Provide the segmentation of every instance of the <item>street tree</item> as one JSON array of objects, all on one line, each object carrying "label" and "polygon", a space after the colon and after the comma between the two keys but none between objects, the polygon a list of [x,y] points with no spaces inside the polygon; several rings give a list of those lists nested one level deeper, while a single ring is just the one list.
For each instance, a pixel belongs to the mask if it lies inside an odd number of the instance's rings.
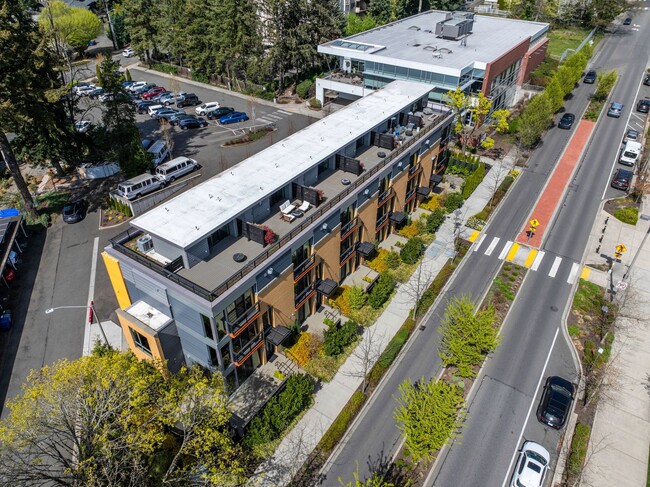
[{"label": "street tree", "polygon": [[441,339],[438,348],[438,353],[445,367],[455,366],[462,377],[474,377],[473,367],[481,364],[487,355],[495,349],[499,342],[495,325],[496,317],[494,308],[490,306],[486,309],[475,311],[476,305],[469,297],[465,296],[456,298],[447,305],[439,331]]},{"label": "street tree", "polygon": [[126,485],[239,485],[243,478],[240,448],[233,443],[227,428],[230,415],[221,375],[209,375],[199,368],[184,369],[170,378],[163,372],[164,365],[138,361],[133,355],[110,350],[71,361],[65,359],[30,373],[21,395],[8,402],[9,414],[0,424],[0,476],[6,486],[54,485],[79,486]]},{"label": "street tree", "polygon": [[624,0],[593,0],[588,7],[591,26],[601,29],[605,29],[613,20],[627,8],[627,2]]},{"label": "street tree", "polygon": [[553,111],[552,104],[547,94],[544,92],[533,97],[521,114],[519,118],[519,128],[518,132],[519,142],[525,147],[532,147],[538,142],[544,132],[550,125],[553,115]]},{"label": "street tree", "polygon": [[436,274],[429,268],[427,258],[423,258],[418,264],[408,281],[400,287],[402,291],[405,295],[409,303],[412,307],[412,317],[417,320],[418,316],[423,312],[420,307],[423,296],[435,278]]},{"label": "street tree", "polygon": [[53,30],[56,36],[65,44],[71,47],[81,56],[86,50],[90,41],[98,36],[102,28],[102,24],[99,18],[92,12],[84,7],[72,7],[60,0],[55,0],[47,2],[39,17],[39,23],[45,32]]},{"label": "street tree", "polygon": [[395,398],[398,404],[394,414],[398,428],[405,439],[405,453],[415,462],[430,461],[436,452],[451,440],[458,438],[464,417],[463,411],[464,401],[462,390],[459,386],[450,384],[440,380],[427,381],[423,378],[415,384],[409,379],[399,386],[399,396]]},{"label": "street tree", "polygon": [[362,378],[362,386],[361,391],[365,393],[368,385],[368,374],[381,355],[381,345],[384,337],[382,333],[378,331],[378,327],[374,325],[364,328],[362,337],[358,345],[356,346],[351,355],[354,361],[355,369],[348,374],[353,377]]}]

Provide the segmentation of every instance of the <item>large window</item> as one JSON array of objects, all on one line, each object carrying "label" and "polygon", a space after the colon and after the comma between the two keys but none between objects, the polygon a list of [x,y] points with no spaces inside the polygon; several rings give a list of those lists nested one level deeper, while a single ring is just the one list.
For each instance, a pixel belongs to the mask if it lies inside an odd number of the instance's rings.
[{"label": "large window", "polygon": [[218,363],[217,350],[210,346],[208,346],[209,357],[210,365],[214,367],[218,367]]},{"label": "large window", "polygon": [[227,226],[219,229],[214,232],[208,236],[208,245],[210,249],[214,248],[219,242],[228,236]]},{"label": "large window", "polygon": [[148,338],[132,328],[130,328],[131,333],[134,343],[137,348],[151,356],[152,354],[148,339]]},{"label": "large window", "polygon": [[201,315],[203,325],[204,329],[204,335],[208,338],[212,340],[214,340],[214,335],[211,323],[209,317],[205,316],[206,315]]},{"label": "large window", "polygon": [[229,323],[235,323],[238,317],[244,314],[247,310],[253,306],[254,298],[253,293],[253,289],[251,288],[241,295],[226,308],[226,316]]}]

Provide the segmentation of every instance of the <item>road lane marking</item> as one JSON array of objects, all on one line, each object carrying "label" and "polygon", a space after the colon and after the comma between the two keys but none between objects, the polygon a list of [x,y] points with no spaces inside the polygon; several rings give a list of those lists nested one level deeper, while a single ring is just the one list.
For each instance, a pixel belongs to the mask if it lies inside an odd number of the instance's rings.
[{"label": "road lane marking", "polygon": [[486,236],[484,233],[479,240],[474,248],[474,252],[478,251],[478,250],[483,242],[485,240]]},{"label": "road lane marking", "polygon": [[470,242],[474,242],[476,240],[480,233],[479,231],[475,230],[468,238],[468,239]]},{"label": "road lane marking", "polygon": [[294,113],[290,112],[289,112],[279,109],[277,110],[276,111],[276,112],[281,113],[287,115],[291,115]]},{"label": "road lane marking", "polygon": [[508,261],[512,261],[515,257],[520,247],[518,243],[513,243],[512,247],[511,247],[510,251],[506,257],[507,262]]},{"label": "road lane marking", "polygon": [[589,267],[585,266],[582,271],[581,275],[581,279],[587,280],[590,274],[591,270]]},{"label": "road lane marking", "polygon": [[507,241],[500,254],[499,255],[499,260],[503,260],[509,252],[513,243],[512,241]]},{"label": "road lane marking", "polygon": [[531,269],[531,270],[536,271],[537,271],[545,255],[545,251],[539,251],[532,264]]},{"label": "road lane marking", "polygon": [[575,283],[580,265],[577,263],[573,263],[572,266],[567,282],[569,284],[573,284]]},{"label": "road lane marking", "polygon": [[494,237],[494,238],[490,244],[485,252],[486,257],[487,256],[490,256],[494,250],[500,240],[500,238],[498,237]]},{"label": "road lane marking", "polygon": [[524,267],[530,268],[538,252],[539,251],[535,249],[531,249],[524,263]]},{"label": "road lane marking", "polygon": [[547,367],[559,332],[559,326],[556,330],[552,343],[547,356],[535,390],[535,393],[532,399],[522,428],[516,444],[516,448],[506,472],[506,476],[501,487],[505,487],[507,482],[511,475],[511,470],[520,448],[521,441],[533,407],[536,401],[535,400],[538,391],[545,376]]},{"label": "road lane marking", "polygon": [[[91,303],[94,299],[95,282],[98,255],[99,237],[94,237],[90,277],[88,298],[87,303],[87,307],[90,308]],[[84,344],[82,352],[84,356],[92,354],[91,353],[93,345],[91,342],[91,325],[88,324],[88,309],[84,314],[84,322],[83,326],[84,332]]]},{"label": "road lane marking", "polygon": [[562,258],[558,256],[556,256],[549,273],[548,276],[554,278],[560,265],[561,264]]}]

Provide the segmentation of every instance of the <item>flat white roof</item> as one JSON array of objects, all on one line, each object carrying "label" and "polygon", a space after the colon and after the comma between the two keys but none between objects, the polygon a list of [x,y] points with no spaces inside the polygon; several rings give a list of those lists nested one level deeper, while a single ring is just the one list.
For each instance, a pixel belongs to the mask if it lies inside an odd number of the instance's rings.
[{"label": "flat white roof", "polygon": [[[528,38],[534,38],[548,30],[548,24],[544,23],[497,17],[475,15],[472,33],[466,37],[466,46],[461,45],[460,40],[449,40],[437,37],[435,33],[436,24],[446,19],[448,12],[432,10],[366,31],[346,38],[332,41],[319,45],[318,51],[323,53],[423,70],[445,74],[452,74],[472,65],[484,70],[486,64],[494,61]],[[341,47],[341,41],[349,47]]]},{"label": "flat white roof", "polygon": [[181,248],[187,248],[230,221],[249,207],[262,199],[270,196],[302,174],[370,130],[381,122],[430,92],[432,85],[406,81],[395,81],[381,89],[318,121],[206,181],[134,219],[131,225],[146,232],[157,236]]},{"label": "flat white roof", "polygon": [[156,331],[163,327],[171,321],[171,318],[143,301],[138,301],[127,309],[125,311],[140,321]]}]

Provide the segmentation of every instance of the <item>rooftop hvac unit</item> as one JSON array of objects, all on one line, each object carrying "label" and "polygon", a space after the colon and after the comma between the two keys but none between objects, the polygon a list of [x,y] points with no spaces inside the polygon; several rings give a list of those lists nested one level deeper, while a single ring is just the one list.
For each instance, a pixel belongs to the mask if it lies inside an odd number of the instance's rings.
[{"label": "rooftop hvac unit", "polygon": [[153,243],[152,239],[150,235],[145,235],[143,236],[138,238],[137,241],[137,246],[139,251],[143,253],[145,253],[153,249]]}]

